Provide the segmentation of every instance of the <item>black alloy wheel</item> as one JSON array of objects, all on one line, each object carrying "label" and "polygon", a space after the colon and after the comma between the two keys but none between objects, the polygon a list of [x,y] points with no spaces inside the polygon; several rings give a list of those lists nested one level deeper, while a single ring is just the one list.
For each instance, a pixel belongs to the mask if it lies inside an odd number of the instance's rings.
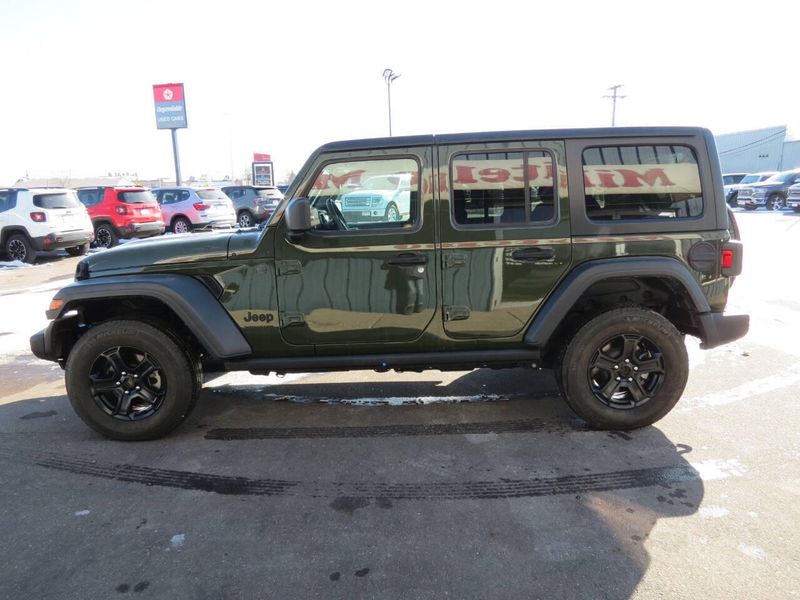
[{"label": "black alloy wheel", "polygon": [[105,248],[110,248],[116,245],[117,241],[117,237],[110,225],[102,224],[95,229],[95,242],[97,246]]},{"label": "black alloy wheel", "polygon": [[591,426],[599,429],[628,430],[650,425],[666,415],[679,400],[688,379],[688,355],[682,334],[671,322],[658,312],[637,306],[626,306],[598,314],[578,328],[556,359],[557,381],[567,404]]},{"label": "black alloy wheel", "polygon": [[25,237],[20,234],[15,234],[10,237],[6,244],[6,254],[11,261],[17,261],[29,263],[32,263],[35,257],[33,250]]},{"label": "black alloy wheel", "polygon": [[654,342],[641,335],[633,334],[623,334],[610,339],[597,348],[588,366],[587,375],[589,384],[596,398],[608,407],[620,409],[631,409],[645,404],[658,392],[665,377],[664,363],[661,351]]},{"label": "black alloy wheel", "polygon": [[186,340],[172,332],[166,324],[128,319],[113,319],[92,326],[79,337],[69,352],[65,367],[65,383],[70,403],[80,418],[94,430],[111,439],[128,441],[156,439],[169,433],[179,425],[193,409],[202,386],[202,368],[197,355],[187,344]]},{"label": "black alloy wheel", "polygon": [[156,413],[162,406],[167,390],[167,381],[164,371],[156,360],[144,351],[131,347],[115,346],[104,351],[95,360],[90,371],[90,388],[92,396],[97,405],[107,414],[117,419],[132,421],[145,419]]}]

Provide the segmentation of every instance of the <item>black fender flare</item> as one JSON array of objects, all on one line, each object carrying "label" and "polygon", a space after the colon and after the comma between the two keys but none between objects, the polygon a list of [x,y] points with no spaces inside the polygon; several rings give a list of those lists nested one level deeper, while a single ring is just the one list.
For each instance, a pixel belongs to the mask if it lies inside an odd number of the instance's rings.
[{"label": "black fender flare", "polygon": [[711,312],[708,302],[699,283],[685,264],[674,258],[662,257],[622,257],[618,258],[592,260],[581,264],[567,275],[538,311],[524,337],[524,345],[541,351],[547,345],[555,331],[583,293],[594,284],[605,279],[625,277],[656,277],[673,279],[687,291],[698,320],[700,337],[704,348],[712,348],[742,336],[746,333],[749,325],[749,318],[745,315],[725,316]]},{"label": "black fender flare", "polygon": [[47,318],[57,320],[85,300],[132,297],[148,297],[162,302],[175,313],[209,353],[215,358],[222,359],[240,357],[252,354],[252,349],[238,327],[216,297],[202,282],[188,275],[152,274],[112,276],[75,282],[59,290],[54,297],[54,301],[59,300],[64,301],[60,308],[46,311]]}]

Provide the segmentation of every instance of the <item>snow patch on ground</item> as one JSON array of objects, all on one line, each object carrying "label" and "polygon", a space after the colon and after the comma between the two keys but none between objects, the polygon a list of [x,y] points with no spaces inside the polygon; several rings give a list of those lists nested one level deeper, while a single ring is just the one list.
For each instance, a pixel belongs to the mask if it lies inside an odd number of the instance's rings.
[{"label": "snow patch on ground", "polygon": [[733,388],[712,393],[697,397],[683,399],[676,409],[680,413],[703,407],[716,407],[749,399],[789,387],[800,383],[800,362],[776,374],[751,381]]},{"label": "snow patch on ground", "polygon": [[738,550],[747,556],[761,560],[764,560],[766,557],[766,551],[759,547],[740,543],[738,546]]},{"label": "snow patch on ground", "polygon": [[712,459],[703,461],[690,463],[691,465],[698,473],[703,481],[708,481],[726,479],[733,476],[740,477],[745,474],[746,468],[736,459],[721,460],[719,459]]},{"label": "snow patch on ground", "polygon": [[0,270],[6,269],[10,269],[23,268],[33,267],[34,265],[17,260],[12,261],[0,261]]},{"label": "snow patch on ground", "polygon": [[725,507],[711,505],[699,508],[699,513],[702,518],[707,519],[718,518],[722,518],[728,516],[731,512]]}]

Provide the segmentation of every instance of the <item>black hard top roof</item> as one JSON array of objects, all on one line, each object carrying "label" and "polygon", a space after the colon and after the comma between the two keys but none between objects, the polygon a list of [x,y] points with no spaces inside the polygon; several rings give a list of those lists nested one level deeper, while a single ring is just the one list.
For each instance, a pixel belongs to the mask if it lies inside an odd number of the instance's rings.
[{"label": "black hard top roof", "polygon": [[429,135],[386,137],[339,141],[323,144],[316,152],[342,151],[405,147],[421,145],[442,145],[530,140],[618,137],[642,137],[695,136],[708,134],[708,130],[698,127],[607,127],[603,128],[590,128],[500,131]]}]

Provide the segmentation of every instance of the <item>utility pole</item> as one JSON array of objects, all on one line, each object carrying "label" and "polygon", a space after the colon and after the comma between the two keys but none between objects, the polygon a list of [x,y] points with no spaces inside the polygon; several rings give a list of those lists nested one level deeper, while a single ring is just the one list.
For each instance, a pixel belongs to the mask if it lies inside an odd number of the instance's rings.
[{"label": "utility pole", "polygon": [[389,136],[392,137],[392,124],[391,101],[391,83],[402,75],[394,73],[392,69],[388,68],[383,71],[383,77],[387,86],[388,112],[389,132]]},{"label": "utility pole", "polygon": [[611,127],[615,126],[615,122],[616,104],[618,99],[622,99],[627,96],[618,95],[618,89],[622,87],[622,84],[617,84],[607,89],[612,90],[612,95],[603,96],[603,98],[608,98],[612,99],[612,114]]}]

